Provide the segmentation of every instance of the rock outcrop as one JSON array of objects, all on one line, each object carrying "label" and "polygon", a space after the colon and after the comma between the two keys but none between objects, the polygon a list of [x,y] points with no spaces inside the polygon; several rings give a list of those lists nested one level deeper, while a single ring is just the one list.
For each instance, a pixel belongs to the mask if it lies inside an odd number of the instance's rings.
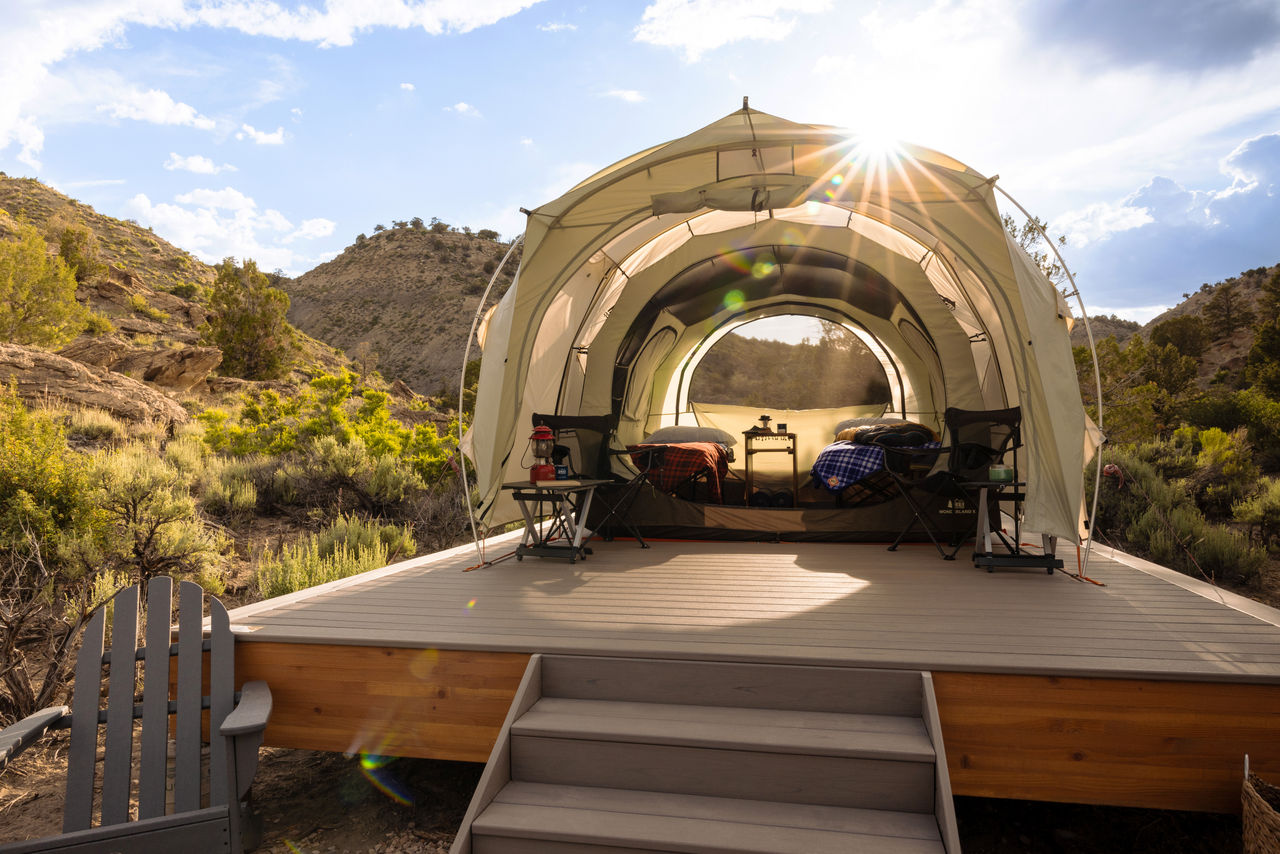
[{"label": "rock outcrop", "polygon": [[142,382],[104,368],[93,366],[62,356],[13,344],[0,343],[0,383],[14,382],[20,397],[29,403],[49,403],[72,407],[93,407],[103,409],[120,418],[134,421],[153,420],[171,424],[185,423],[191,418],[180,404]]},{"label": "rock outcrop", "polygon": [[59,351],[59,355],[90,365],[103,368],[164,387],[184,392],[189,391],[206,380],[211,372],[222,362],[222,352],[215,347],[139,348],[113,338],[85,338],[78,339]]}]

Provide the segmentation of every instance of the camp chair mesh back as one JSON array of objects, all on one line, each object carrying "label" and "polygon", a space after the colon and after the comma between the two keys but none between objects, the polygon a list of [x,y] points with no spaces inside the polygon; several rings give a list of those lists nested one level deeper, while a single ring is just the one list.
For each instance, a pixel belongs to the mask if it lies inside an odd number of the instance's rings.
[{"label": "camp chair mesh back", "polygon": [[[914,515],[888,550],[894,550],[918,523],[945,559],[953,559],[965,540],[974,533],[973,529],[954,533],[949,542],[950,551],[943,547],[933,515],[944,501],[973,514],[975,528],[977,523],[976,491],[971,485],[989,480],[989,468],[1010,458],[1014,482],[1019,481],[1017,450],[1021,445],[1021,409],[1017,407],[994,410],[967,410],[951,407],[944,412],[947,445],[934,451],[921,452],[908,448],[886,448],[887,468]],[[932,461],[943,455],[947,458],[945,467],[921,476],[922,468],[918,463],[922,455]],[[913,458],[914,465],[905,465],[892,457]],[[999,514],[992,512],[987,518],[995,520]]]},{"label": "camp chair mesh back", "polygon": [[611,479],[609,441],[616,428],[617,420],[614,415],[590,416],[581,416],[534,414],[532,420],[534,426],[546,426],[555,434],[557,443],[569,449],[570,470],[581,477]]},{"label": "camp chair mesh back", "polygon": [[[72,706],[44,710],[0,732],[0,746],[32,744],[45,730],[70,727],[71,735],[62,836],[0,846],[0,852],[78,851],[249,851],[257,842],[257,825],[250,820],[247,797],[272,700],[264,682],[246,683],[238,701],[234,686],[234,642],[225,606],[210,597],[210,638],[204,639],[202,611],[203,590],[192,582],[181,582],[177,641],[171,638],[172,579],[157,576],[148,583],[144,647],[137,645],[141,617],[139,584],[123,589],[112,599],[111,649],[104,649],[108,607],[99,608],[88,624],[77,661]],[[202,758],[204,711],[209,720],[208,756]],[[141,717],[139,742],[135,753],[134,721]],[[143,697],[135,703],[140,663]],[[103,709],[103,667],[109,668]],[[102,759],[97,759],[100,730],[103,744]],[[136,818],[130,815],[132,801],[137,803]],[[95,787],[102,792],[95,804]]]},{"label": "camp chair mesh back", "polygon": [[618,424],[617,416],[613,414],[595,416],[538,414],[532,416],[532,426],[546,426],[555,434],[557,443],[568,449],[572,472],[583,477],[617,481],[617,489],[597,489],[596,496],[605,513],[595,526],[608,539],[612,539],[612,525],[615,520],[638,540],[642,547],[648,548],[639,533],[626,518],[627,512],[637,496],[644,472],[627,479],[613,473],[612,457],[627,453],[625,450],[613,450],[610,443]]}]

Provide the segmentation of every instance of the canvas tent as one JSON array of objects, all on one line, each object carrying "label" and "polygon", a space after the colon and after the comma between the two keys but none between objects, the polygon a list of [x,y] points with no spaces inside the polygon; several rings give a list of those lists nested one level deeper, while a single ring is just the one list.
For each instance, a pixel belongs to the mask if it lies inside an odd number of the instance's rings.
[{"label": "canvas tent", "polygon": [[[689,371],[714,340],[745,321],[781,314],[809,315],[841,324],[866,342],[890,378],[892,414],[940,427],[944,408],[992,409],[1020,404],[1024,413],[1023,471],[1029,483],[1024,522],[1028,528],[1078,541],[1083,502],[1083,468],[1091,449],[1069,341],[1070,315],[1063,297],[1005,231],[996,201],[994,181],[944,155],[911,145],[884,150],[839,129],[794,123],[745,107],[687,136],[646,150],[604,169],[528,215],[522,262],[511,288],[478,327],[483,352],[474,422],[463,444],[476,469],[480,519],[490,525],[519,517],[500,484],[527,477],[525,454],[533,412],[618,416],[617,444],[637,443],[660,425],[701,423],[718,416],[688,401]],[[817,432],[843,411],[791,415]]]}]

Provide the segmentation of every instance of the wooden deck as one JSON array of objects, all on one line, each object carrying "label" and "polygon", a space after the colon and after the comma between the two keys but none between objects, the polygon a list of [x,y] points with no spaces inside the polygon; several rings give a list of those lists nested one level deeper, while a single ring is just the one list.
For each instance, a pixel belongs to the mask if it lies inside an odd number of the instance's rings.
[{"label": "wooden deck", "polygon": [[[958,794],[1221,810],[1234,809],[1244,751],[1260,769],[1280,771],[1280,613],[1131,558],[1094,555],[1088,573],[1104,587],[1038,571],[985,573],[963,560],[944,563],[930,546],[907,546],[892,554],[877,544],[658,542],[643,550],[633,541],[597,542],[589,561],[509,560],[464,573],[478,558],[472,547],[406,562],[360,577],[233,611],[240,678],[267,678],[277,699],[268,744],[484,761],[531,652],[921,669],[934,672],[953,787]],[[491,559],[513,547],[511,536],[487,549]]]}]

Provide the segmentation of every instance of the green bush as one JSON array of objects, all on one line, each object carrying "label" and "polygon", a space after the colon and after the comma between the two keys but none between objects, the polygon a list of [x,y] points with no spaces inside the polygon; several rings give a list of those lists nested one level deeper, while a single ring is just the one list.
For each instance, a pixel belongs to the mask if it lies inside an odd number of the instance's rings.
[{"label": "green bush", "polygon": [[382,523],[376,520],[350,515],[341,515],[316,537],[318,552],[321,557],[328,557],[337,553],[344,546],[353,551],[363,551],[372,549],[376,543],[381,543],[386,551],[389,562],[413,554],[417,548],[412,533],[411,526]]},{"label": "green bush", "polygon": [[1273,540],[1280,538],[1280,478],[1269,478],[1263,480],[1257,493],[1234,504],[1232,510],[1235,521],[1246,526],[1251,540],[1256,529],[1259,541],[1264,548],[1271,548]]},{"label": "green bush", "polygon": [[83,282],[107,273],[107,265],[101,261],[97,238],[88,227],[81,225],[67,225],[58,236],[59,247],[58,254],[72,271],[77,282]]},{"label": "green bush", "polygon": [[135,312],[149,319],[161,322],[166,321],[170,315],[151,306],[146,299],[144,295],[135,293],[130,295],[127,301],[129,307]]},{"label": "green bush", "polygon": [[17,227],[18,240],[0,240],[0,340],[16,343],[55,347],[73,338],[83,326],[86,310],[75,299],[76,281],[72,271],[60,257],[49,258],[46,241],[33,226],[19,223]]},{"label": "green bush", "polygon": [[81,539],[75,548],[83,560],[97,560],[140,581],[164,574],[193,576],[209,589],[222,591],[221,576],[229,543],[224,536],[198,516],[183,474],[145,446],[136,443],[121,450],[101,453],[94,460],[94,480],[98,488],[96,499],[107,521],[105,536],[92,542]]},{"label": "green bush", "polygon": [[1232,505],[1255,491],[1259,475],[1243,429],[1228,433],[1216,428],[1210,428],[1197,435],[1198,451],[1195,470],[1187,479],[1187,483],[1197,504],[1207,517],[1218,520],[1229,518]]},{"label": "green bush", "polygon": [[0,550],[24,552],[35,547],[51,558],[62,533],[92,526],[96,511],[86,458],[68,448],[64,428],[48,415],[30,412],[18,398],[13,385],[0,386]]},{"label": "green bush", "polygon": [[243,268],[238,268],[230,257],[217,267],[217,274],[208,302],[212,311],[207,339],[224,352],[221,370],[224,374],[254,380],[277,379],[287,374],[293,362],[296,348],[294,331],[285,318],[290,300],[284,292],[272,286],[267,276],[259,271],[254,261],[246,260]]},{"label": "green bush", "polygon": [[164,457],[168,464],[191,479],[195,479],[204,472],[206,459],[208,454],[207,448],[199,435],[182,435],[166,443]]},{"label": "green bush", "polygon": [[95,442],[124,440],[127,436],[128,430],[123,423],[104,410],[81,408],[72,412],[67,419],[67,438]]},{"label": "green bush", "polygon": [[90,311],[87,313],[82,330],[83,334],[95,337],[99,337],[103,335],[109,334],[115,331],[115,327],[109,318],[105,315]]},{"label": "green bush", "polygon": [[[298,543],[285,546],[278,555],[264,555],[261,559],[257,576],[259,590],[264,598],[271,598],[355,575],[388,565],[391,554],[381,528],[374,532],[364,523],[355,522],[355,531],[351,519],[339,519],[326,531],[319,535],[313,534]],[[391,535],[391,539],[406,542],[412,547],[412,539],[405,530]]]},{"label": "green bush", "polygon": [[197,284],[189,282],[182,282],[169,287],[168,292],[176,296],[189,300],[193,300],[200,294],[200,289]]},{"label": "green bush", "polygon": [[246,519],[253,515],[258,505],[258,495],[251,468],[240,462],[230,462],[224,459],[217,459],[206,466],[200,485],[200,506],[208,513],[214,517],[230,521],[238,521]]},{"label": "green bush", "polygon": [[1245,538],[1225,528],[1207,522],[1183,484],[1166,482],[1151,464],[1142,460],[1130,449],[1116,447],[1108,453],[1106,462],[1117,466],[1121,474],[1119,479],[1108,478],[1102,489],[1094,531],[1103,541],[1112,541],[1129,551],[1192,576],[1207,575],[1211,580],[1222,579],[1245,583],[1254,581],[1265,559],[1264,552],[1250,546]]}]

